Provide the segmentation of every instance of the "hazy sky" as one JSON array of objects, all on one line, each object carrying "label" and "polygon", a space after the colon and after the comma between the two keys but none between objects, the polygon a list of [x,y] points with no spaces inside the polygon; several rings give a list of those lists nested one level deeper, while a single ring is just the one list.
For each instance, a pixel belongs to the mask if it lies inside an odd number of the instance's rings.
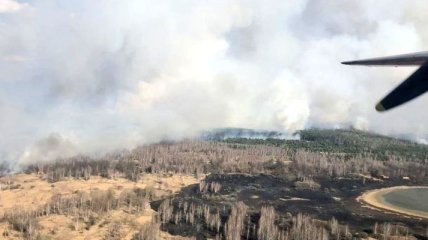
[{"label": "hazy sky", "polygon": [[0,0],[0,159],[16,162],[51,159],[60,155],[99,152],[151,142],[166,138],[179,138],[193,135],[203,129],[219,127],[239,127],[269,129],[289,132],[308,127],[355,127],[390,134],[411,133],[418,137],[428,132],[428,95],[385,114],[374,112],[374,104],[415,69],[413,68],[370,68],[342,66],[339,61],[427,50],[428,46],[428,5],[425,0],[337,0],[333,1],[311,0],[286,1],[282,0],[253,1],[245,0],[179,0],[161,1],[127,0],[68,0]]}]

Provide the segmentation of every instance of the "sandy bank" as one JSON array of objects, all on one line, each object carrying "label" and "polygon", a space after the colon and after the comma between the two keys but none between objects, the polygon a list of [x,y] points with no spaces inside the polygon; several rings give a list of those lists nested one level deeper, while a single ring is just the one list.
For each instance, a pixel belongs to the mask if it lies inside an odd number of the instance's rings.
[{"label": "sandy bank", "polygon": [[428,188],[427,186],[399,186],[387,188],[377,189],[366,192],[356,199],[357,201],[379,210],[384,210],[384,211],[396,213],[408,216],[422,218],[428,218],[428,213],[420,211],[407,209],[392,205],[384,201],[382,196],[388,193],[393,191],[405,189],[420,188]]}]

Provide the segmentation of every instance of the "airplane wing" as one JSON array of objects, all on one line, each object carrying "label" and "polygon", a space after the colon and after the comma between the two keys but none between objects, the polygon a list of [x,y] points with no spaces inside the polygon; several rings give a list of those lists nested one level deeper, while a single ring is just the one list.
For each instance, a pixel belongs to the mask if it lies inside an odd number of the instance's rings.
[{"label": "airplane wing", "polygon": [[376,110],[382,112],[393,108],[409,101],[419,96],[428,91],[428,62],[425,62],[420,68],[390,93],[376,105]]},{"label": "airplane wing", "polygon": [[415,98],[428,91],[428,52],[420,52],[416,53],[385,57],[352,61],[342,62],[342,64],[349,65],[381,66],[407,66],[422,65],[420,68],[390,93],[376,105],[376,111],[382,112],[394,108]]},{"label": "airplane wing", "polygon": [[425,63],[428,59],[428,52],[420,52],[416,53],[400,55],[385,57],[369,59],[365,59],[361,60],[353,61],[342,62],[342,64],[349,65],[355,65],[378,66],[408,66],[421,65]]}]

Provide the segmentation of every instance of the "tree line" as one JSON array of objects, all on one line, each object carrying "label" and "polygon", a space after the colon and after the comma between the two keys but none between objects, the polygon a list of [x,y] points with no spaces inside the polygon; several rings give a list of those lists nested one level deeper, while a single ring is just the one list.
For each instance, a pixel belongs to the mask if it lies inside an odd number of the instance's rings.
[{"label": "tree line", "polygon": [[25,171],[29,173],[37,173],[43,175],[46,180],[50,182],[60,181],[67,178],[88,179],[92,176],[98,176],[109,178],[124,177],[133,181],[138,181],[145,174],[183,174],[199,176],[212,173],[217,174],[237,173],[256,174],[270,174],[280,177],[310,178],[323,177],[349,177],[363,175],[369,175],[374,177],[387,176],[391,178],[402,178],[410,175],[413,181],[422,181],[428,178],[428,159],[414,161],[401,159],[392,154],[387,160],[378,159],[368,155],[357,155],[345,158],[343,154],[323,152],[316,152],[303,149],[294,151],[280,146],[199,141],[184,141],[173,143],[163,143],[141,146],[131,151],[124,150],[104,155],[96,158],[82,155],[47,163],[37,163],[26,166]]}]

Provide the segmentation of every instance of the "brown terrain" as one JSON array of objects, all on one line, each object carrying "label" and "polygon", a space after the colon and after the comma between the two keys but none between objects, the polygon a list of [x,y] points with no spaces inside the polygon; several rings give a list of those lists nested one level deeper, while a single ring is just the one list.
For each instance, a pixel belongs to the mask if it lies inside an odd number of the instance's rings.
[{"label": "brown terrain", "polygon": [[107,240],[210,239],[310,240],[317,239],[426,239],[428,232],[426,221],[364,207],[368,201],[359,202],[355,199],[368,191],[398,186],[421,186],[427,183],[428,162],[419,159],[428,159],[428,146],[355,131],[325,131],[309,130],[300,134],[301,140],[262,140],[237,139],[226,142],[191,140],[144,145],[131,150],[112,152],[99,157],[79,155],[46,163],[34,163],[23,167],[20,174],[11,175],[7,167],[0,167],[0,222],[0,239],[103,239]]},{"label": "brown terrain", "polygon": [[[41,208],[50,202],[53,197],[59,195],[65,198],[73,196],[79,193],[89,193],[99,191],[110,191],[117,195],[124,191],[132,190],[137,188],[144,189],[151,188],[155,197],[168,196],[174,194],[184,187],[199,182],[195,177],[182,175],[175,175],[169,176],[157,174],[146,174],[137,182],[133,182],[124,178],[109,179],[98,177],[92,177],[88,180],[81,180],[69,179],[50,184],[37,174],[19,174],[1,178],[0,205],[0,216],[2,216],[0,224],[0,234],[2,234],[2,239],[22,239],[25,233],[21,232],[13,227],[6,219],[5,215],[20,212],[35,211]],[[52,214],[44,216],[40,216],[36,218],[37,226],[37,239],[115,239],[108,237],[109,233],[115,224],[119,224],[120,239],[131,239],[140,227],[151,222],[154,212],[147,204],[142,212],[132,213],[124,208],[115,209],[104,213],[98,214],[94,226],[86,227],[84,222],[77,220],[73,214]],[[161,231],[161,239],[184,239],[186,238],[174,237]]]}]

